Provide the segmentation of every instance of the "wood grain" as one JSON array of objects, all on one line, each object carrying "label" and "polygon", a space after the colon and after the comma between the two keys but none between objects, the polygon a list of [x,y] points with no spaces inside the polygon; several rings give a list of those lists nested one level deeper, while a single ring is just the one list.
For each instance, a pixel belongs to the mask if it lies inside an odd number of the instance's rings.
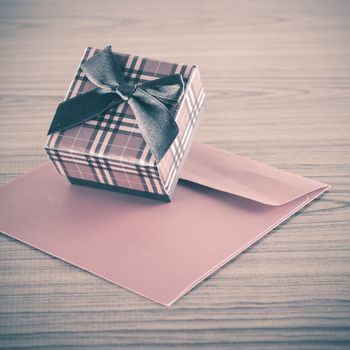
[{"label": "wood grain", "polygon": [[350,184],[350,3],[346,1],[167,1],[0,1],[0,182],[4,183],[25,172],[46,159],[43,149],[47,129],[57,104],[63,97],[85,46],[103,47],[110,44],[117,50],[165,60],[199,64],[207,93],[204,116],[197,140],[331,184],[332,190],[306,208],[205,281],[169,309],[162,307],[0,234],[0,348],[9,349],[233,349],[348,349],[350,345],[350,220],[349,204]]}]

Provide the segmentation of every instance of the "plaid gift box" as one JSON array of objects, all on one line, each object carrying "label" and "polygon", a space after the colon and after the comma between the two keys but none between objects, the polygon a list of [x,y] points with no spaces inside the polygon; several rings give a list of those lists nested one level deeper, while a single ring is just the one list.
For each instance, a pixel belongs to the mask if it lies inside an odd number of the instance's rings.
[{"label": "plaid gift box", "polygon": [[[154,157],[139,130],[135,116],[127,102],[122,103],[91,119],[76,127],[49,135],[45,149],[57,171],[68,178],[71,183],[88,185],[100,188],[132,193],[154,198],[170,201],[178,179],[180,170],[190,146],[198,121],[199,112],[204,99],[204,93],[198,67],[193,65],[174,64],[141,57],[118,53],[114,53],[118,58],[126,80],[133,83],[140,83],[173,74],[181,74],[185,84],[184,96],[178,105],[174,106],[173,115],[179,128],[179,132],[172,145],[159,162]],[[89,81],[81,68],[81,64],[100,50],[87,48],[67,94],[66,100],[87,92],[97,87]]]}]

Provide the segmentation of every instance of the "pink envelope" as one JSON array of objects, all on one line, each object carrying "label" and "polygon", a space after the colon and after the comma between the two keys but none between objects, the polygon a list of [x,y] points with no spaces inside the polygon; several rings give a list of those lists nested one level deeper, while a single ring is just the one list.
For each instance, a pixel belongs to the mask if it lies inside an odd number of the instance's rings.
[{"label": "pink envelope", "polygon": [[51,164],[47,163],[7,184],[0,189],[0,231],[8,235],[123,287],[164,305],[170,305],[205,278],[330,187],[314,180],[304,178],[206,145],[194,144],[191,149],[172,203],[165,203],[150,199],[69,184],[65,178],[57,174]]}]

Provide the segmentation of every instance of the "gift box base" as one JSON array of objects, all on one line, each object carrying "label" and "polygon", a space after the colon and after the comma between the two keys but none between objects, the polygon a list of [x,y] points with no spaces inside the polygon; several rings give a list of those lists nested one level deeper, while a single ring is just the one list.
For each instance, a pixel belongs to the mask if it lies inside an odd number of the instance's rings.
[{"label": "gift box base", "polygon": [[67,177],[67,178],[71,184],[91,187],[99,189],[130,194],[137,195],[143,197],[154,199],[161,200],[165,202],[169,202],[171,201],[171,197],[167,195],[162,195],[148,192],[140,191],[133,189],[129,189],[121,187],[118,187],[106,184],[99,183],[87,180],[80,179],[72,177]]}]

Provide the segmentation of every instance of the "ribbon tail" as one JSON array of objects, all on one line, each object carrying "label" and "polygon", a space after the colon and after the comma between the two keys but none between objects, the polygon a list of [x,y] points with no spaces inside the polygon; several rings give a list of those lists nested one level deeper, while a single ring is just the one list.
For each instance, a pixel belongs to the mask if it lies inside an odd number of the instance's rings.
[{"label": "ribbon tail", "polygon": [[139,128],[146,142],[150,148],[152,153],[159,163],[172,144],[178,134],[179,130],[177,123],[168,109],[162,102],[141,88],[140,86],[135,91],[128,101],[128,102],[136,117]]},{"label": "ribbon tail", "polygon": [[105,92],[101,89],[97,88],[88,92],[67,100],[59,104],[59,105],[49,129],[48,134],[49,135],[56,132],[65,130],[81,124],[97,116],[116,104],[122,102],[122,99],[114,93],[109,92]]}]

